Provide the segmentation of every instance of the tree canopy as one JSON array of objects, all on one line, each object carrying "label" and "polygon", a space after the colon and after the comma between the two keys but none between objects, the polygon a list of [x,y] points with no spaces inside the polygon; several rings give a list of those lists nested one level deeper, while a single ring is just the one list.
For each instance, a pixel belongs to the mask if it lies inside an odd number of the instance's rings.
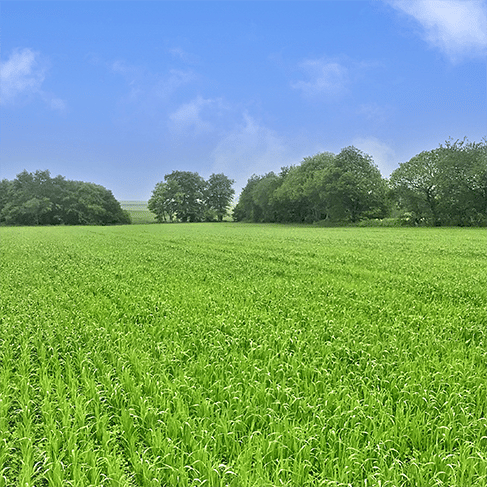
[{"label": "tree canopy", "polygon": [[387,180],[382,177],[378,168],[370,156],[352,146],[344,148],[338,155],[327,152],[304,158],[300,165],[282,168],[278,175],[273,172],[260,176],[254,174],[243,189],[233,214],[235,220],[259,222],[312,222],[326,220],[332,223],[355,223],[366,220],[390,217],[403,224],[430,225],[487,225],[487,143],[485,139],[480,143],[472,143],[465,139],[461,141],[449,141],[435,149],[421,152],[399,166]]},{"label": "tree canopy", "polygon": [[31,173],[24,170],[12,181],[5,179],[0,182],[0,223],[7,225],[94,225],[125,224],[130,223],[130,216],[122,208],[111,192],[102,186],[86,182],[66,180],[63,176],[51,177],[48,170]]},{"label": "tree canopy", "polygon": [[355,222],[364,217],[383,217],[386,213],[386,183],[382,178],[378,169],[369,156],[352,146],[343,149],[338,155],[326,152],[305,158],[300,165],[282,169],[279,176],[272,172],[261,177],[253,175],[244,189],[234,212],[235,219],[262,222],[311,222],[327,219],[337,221]]},{"label": "tree canopy", "polygon": [[231,187],[235,182],[234,180],[230,179],[222,173],[218,174],[212,174],[207,181],[205,193],[206,197],[206,204],[209,210],[215,212],[219,221],[222,221],[229,208],[235,194],[235,190]]},{"label": "tree canopy", "polygon": [[445,225],[481,225],[487,223],[487,143],[485,139],[479,143],[474,143],[464,140],[449,141],[433,150],[424,151],[402,164],[391,174],[390,185],[398,210],[416,224]]},{"label": "tree canopy", "polygon": [[235,192],[232,186],[235,182],[223,174],[212,174],[207,182],[198,173],[186,171],[174,171],[164,176],[164,180],[156,184],[148,203],[149,210],[155,214],[157,220],[161,222],[166,221],[196,222],[205,220],[209,221],[217,219],[221,221],[229,209]]}]

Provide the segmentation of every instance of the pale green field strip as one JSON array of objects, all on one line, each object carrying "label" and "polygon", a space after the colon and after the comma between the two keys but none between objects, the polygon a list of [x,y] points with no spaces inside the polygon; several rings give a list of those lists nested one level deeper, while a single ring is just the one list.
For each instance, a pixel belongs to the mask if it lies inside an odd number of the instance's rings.
[{"label": "pale green field strip", "polygon": [[121,204],[122,209],[126,210],[143,211],[148,211],[147,202],[148,201],[131,201],[127,200],[125,201],[120,201],[120,206]]},{"label": "pale green field strip", "polygon": [[487,406],[486,231],[481,229],[321,228],[226,223],[98,227],[1,228],[0,378],[0,487],[121,486],[324,486],[485,487],[487,483]]},{"label": "pale green field strip", "polygon": [[157,222],[153,213],[152,213],[148,210],[127,210],[131,216],[131,220],[133,224],[140,224],[157,223]]},{"label": "pale green field strip", "polygon": [[156,223],[155,215],[148,209],[146,201],[120,201],[121,207],[129,212],[133,224],[139,224]]}]

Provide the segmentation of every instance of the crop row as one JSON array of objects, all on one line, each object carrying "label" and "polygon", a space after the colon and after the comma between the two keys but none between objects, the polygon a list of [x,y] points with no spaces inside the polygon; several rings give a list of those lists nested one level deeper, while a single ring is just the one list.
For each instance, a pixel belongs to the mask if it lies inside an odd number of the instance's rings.
[{"label": "crop row", "polygon": [[0,486],[264,486],[283,485],[482,486],[487,482],[487,375],[485,269],[484,235],[481,230],[439,229],[327,229],[229,224],[192,225],[188,224],[98,228],[2,228],[2,286],[0,336]]}]

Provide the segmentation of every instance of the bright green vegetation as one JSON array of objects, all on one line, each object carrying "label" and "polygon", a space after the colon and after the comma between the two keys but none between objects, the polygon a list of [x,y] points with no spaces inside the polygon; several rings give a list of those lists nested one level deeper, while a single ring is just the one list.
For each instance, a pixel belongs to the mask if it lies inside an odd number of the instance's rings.
[{"label": "bright green vegetation", "polygon": [[2,252],[0,350],[0,486],[281,486],[487,486],[487,406],[486,233],[481,229],[389,228],[323,228],[249,225],[232,223],[109,227],[1,228]]},{"label": "bright green vegetation", "polygon": [[157,222],[153,213],[151,213],[148,209],[146,210],[127,210],[131,218],[132,223],[135,224],[142,224],[157,223]]}]

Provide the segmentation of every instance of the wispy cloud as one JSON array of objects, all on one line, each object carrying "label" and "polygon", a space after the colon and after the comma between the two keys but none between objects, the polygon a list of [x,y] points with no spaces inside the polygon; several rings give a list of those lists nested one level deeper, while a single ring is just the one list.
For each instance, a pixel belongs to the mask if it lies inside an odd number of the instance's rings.
[{"label": "wispy cloud", "polygon": [[41,96],[42,98],[48,105],[52,110],[57,110],[55,111],[63,112],[66,110],[67,106],[65,101],[59,98],[57,98],[47,93],[43,92],[41,92]]},{"label": "wispy cloud", "polygon": [[375,125],[382,125],[387,122],[390,116],[391,108],[379,104],[374,102],[360,104],[356,109],[356,113],[367,120],[368,123],[372,123]]},{"label": "wispy cloud", "polygon": [[169,49],[169,53],[176,58],[185,63],[190,64],[194,64],[198,62],[198,57],[195,55],[190,53],[179,47],[174,47],[176,48]]},{"label": "wispy cloud", "polygon": [[192,133],[198,135],[203,133],[212,131],[214,127],[211,122],[203,119],[202,110],[221,105],[221,101],[213,99],[205,99],[199,95],[198,97],[191,101],[180,106],[176,111],[169,115],[171,129],[179,133]]},{"label": "wispy cloud", "polygon": [[352,142],[353,145],[365,153],[371,156],[378,167],[383,177],[389,177],[392,171],[398,167],[398,161],[394,149],[384,142],[374,137],[357,137]]},{"label": "wispy cloud", "polygon": [[123,101],[127,103],[139,103],[143,106],[149,107],[155,102],[166,101],[181,87],[188,84],[197,79],[197,75],[191,70],[170,69],[165,73],[153,73],[144,67],[128,63],[123,60],[118,60],[108,65],[110,70],[114,73],[121,75],[125,80],[129,88],[128,92],[124,97]]},{"label": "wispy cloud", "polygon": [[42,89],[42,86],[46,76],[47,67],[45,63],[41,63],[39,53],[28,48],[22,49],[15,49],[11,54],[7,61],[0,63],[0,103],[3,105],[12,105],[20,102],[23,103],[37,97],[41,98],[51,109],[61,111],[65,110],[66,106],[65,102]]},{"label": "wispy cloud", "polygon": [[167,75],[160,77],[156,85],[156,93],[162,98],[167,98],[175,91],[180,87],[190,83],[194,81],[199,77],[192,70],[188,70],[170,69]]},{"label": "wispy cloud", "polygon": [[217,172],[223,172],[236,180],[235,188],[237,196],[246,184],[249,177],[253,174],[262,175],[270,171],[279,171],[280,167],[296,163],[296,155],[279,135],[274,131],[255,120],[252,116],[245,112],[243,116],[243,121],[239,124],[220,141],[214,150],[212,156],[213,160],[212,171]]},{"label": "wispy cloud", "polygon": [[422,26],[425,39],[432,45],[445,53],[452,61],[456,61],[466,56],[487,56],[487,0],[386,0],[386,2],[398,10],[412,17]]},{"label": "wispy cloud", "polygon": [[0,88],[2,104],[13,102],[19,94],[34,93],[39,91],[45,78],[45,70],[38,65],[36,58],[39,54],[29,49],[15,49],[7,61],[0,64],[0,75],[1,81]]},{"label": "wispy cloud", "polygon": [[349,77],[348,68],[341,64],[335,61],[329,61],[325,59],[308,59],[299,64],[300,69],[304,72],[307,79],[298,81],[291,83],[292,87],[301,91],[304,96],[312,98],[317,97],[334,97],[345,92],[349,81]]}]

